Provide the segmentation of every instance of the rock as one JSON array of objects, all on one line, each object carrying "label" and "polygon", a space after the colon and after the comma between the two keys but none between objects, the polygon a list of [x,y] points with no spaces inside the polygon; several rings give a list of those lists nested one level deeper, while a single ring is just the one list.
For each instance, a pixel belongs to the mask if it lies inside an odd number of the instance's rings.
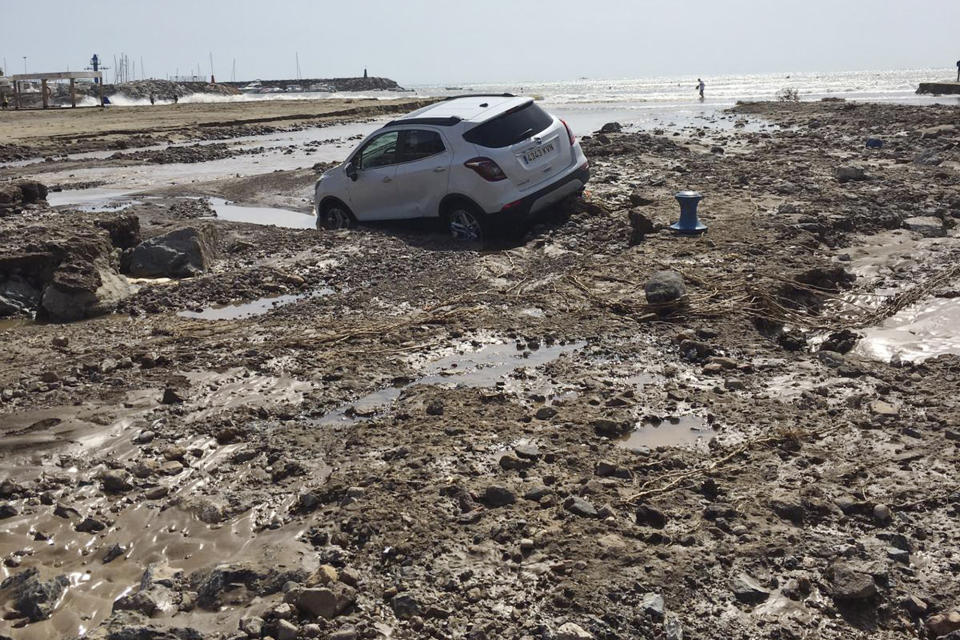
[{"label": "rock", "polygon": [[948,234],[942,219],[932,216],[909,217],[903,221],[903,227],[909,230],[920,233],[923,237],[943,237]]},{"label": "rock", "polygon": [[13,505],[8,503],[0,504],[0,519],[4,519],[9,518],[15,516],[19,514],[19,510]]},{"label": "rock", "polygon": [[748,575],[744,573],[740,573],[734,579],[731,585],[731,588],[737,600],[746,604],[758,604],[767,600],[770,594],[767,590],[762,587],[758,582]]},{"label": "rock", "polygon": [[770,504],[771,508],[778,516],[799,526],[803,524],[805,512],[803,505],[798,501],[783,498],[779,499],[771,499]]},{"label": "rock", "polygon": [[511,491],[505,487],[494,485],[486,488],[480,498],[480,502],[489,507],[501,507],[516,503],[516,495]]},{"label": "rock", "polygon": [[103,473],[101,477],[104,491],[111,493],[120,493],[129,491],[134,488],[130,481],[126,472],[121,470],[110,470]]},{"label": "rock", "polygon": [[873,400],[869,406],[872,413],[880,417],[894,417],[899,415],[899,409],[893,405],[882,400]]},{"label": "rock", "polygon": [[615,438],[622,436],[633,430],[633,424],[627,421],[621,422],[603,418],[605,419],[594,419],[591,424],[597,434],[604,437]]},{"label": "rock", "polygon": [[280,620],[275,624],[274,632],[276,640],[296,640],[299,631],[299,628],[291,622],[287,620]]},{"label": "rock", "polygon": [[214,227],[207,223],[175,230],[142,242],[134,248],[130,256],[128,272],[136,277],[191,277],[207,271],[216,256],[218,235]]},{"label": "rock", "polygon": [[598,132],[602,134],[619,133],[623,132],[622,131],[622,125],[617,122],[610,122],[604,124]]},{"label": "rock", "polygon": [[521,459],[509,454],[505,454],[500,457],[499,462],[500,467],[505,470],[524,470],[529,468],[534,465],[534,461],[526,459]]},{"label": "rock", "polygon": [[686,291],[682,275],[675,271],[665,271],[667,270],[654,273],[645,285],[645,296],[648,303],[653,304],[669,304],[677,301],[686,295]]},{"label": "rock", "polygon": [[15,591],[14,608],[33,623],[49,617],[69,584],[68,578],[62,575],[47,581],[40,581],[36,574],[32,574],[18,585]]},{"label": "rock", "polygon": [[931,616],[926,622],[926,626],[935,637],[944,636],[960,629],[960,610],[952,610],[952,611]]},{"label": "rock", "polygon": [[886,548],[887,557],[896,562],[907,564],[910,562],[909,552],[905,550],[891,546]]},{"label": "rock", "polygon": [[105,552],[102,558],[102,562],[105,564],[109,563],[121,556],[126,552],[125,548],[119,544],[114,544]]},{"label": "rock", "polygon": [[341,614],[356,601],[356,591],[351,587],[342,583],[335,583],[327,587],[317,588],[308,588],[300,591],[294,603],[297,608],[304,613],[315,618],[331,619]]},{"label": "rock", "polygon": [[646,206],[655,203],[655,199],[647,196],[641,192],[635,191],[628,196],[631,204],[633,207]]},{"label": "rock", "polygon": [[570,496],[564,501],[563,505],[566,510],[580,517],[595,518],[599,517],[597,509],[590,501],[578,496]]},{"label": "rock", "polygon": [[254,638],[260,638],[262,634],[264,622],[263,618],[256,616],[245,616],[239,620],[239,629],[249,637]]},{"label": "rock", "polygon": [[595,474],[600,477],[615,477],[630,480],[633,476],[630,470],[620,466],[613,462],[602,460],[597,463],[595,470]]},{"label": "rock", "polygon": [[328,640],[355,640],[359,637],[356,629],[351,626],[347,626],[331,634],[328,638]]},{"label": "rock", "polygon": [[134,287],[110,268],[96,263],[61,266],[55,274],[53,280],[43,289],[38,317],[55,322],[70,322],[112,313],[120,302],[134,293]]},{"label": "rock", "polygon": [[835,168],[835,176],[839,182],[844,183],[851,181],[859,181],[866,180],[867,176],[863,168],[851,165],[847,166],[843,166]]},{"label": "rock", "polygon": [[837,332],[831,333],[828,337],[822,344],[820,348],[820,352],[834,352],[842,354],[848,353],[855,347],[861,336],[847,328]]},{"label": "rock", "polygon": [[631,228],[631,235],[629,241],[630,246],[638,244],[643,241],[646,235],[653,233],[657,230],[657,226],[655,222],[639,211],[631,210],[628,213],[628,218]]},{"label": "rock", "polygon": [[555,408],[549,406],[545,406],[538,409],[534,416],[537,420],[548,420],[556,416],[558,412]]},{"label": "rock", "polygon": [[399,592],[390,599],[390,604],[396,616],[401,619],[408,619],[414,616],[420,615],[421,609],[421,605],[414,595],[408,592]]},{"label": "rock", "polygon": [[179,391],[175,388],[167,386],[164,390],[163,396],[160,401],[163,404],[178,404],[184,402],[184,398]]},{"label": "rock", "polygon": [[662,529],[666,526],[668,519],[666,515],[661,511],[649,505],[639,505],[635,511],[636,524],[651,527],[658,529]]},{"label": "rock", "polygon": [[594,636],[575,623],[571,622],[568,622],[561,625],[554,636],[554,640],[592,640]]},{"label": "rock", "polygon": [[900,603],[902,607],[908,611],[912,615],[918,617],[926,614],[928,607],[927,603],[919,597],[913,594],[909,594],[902,599]]},{"label": "rock", "polygon": [[881,524],[888,524],[892,519],[892,513],[889,507],[883,504],[876,504],[873,509],[873,517],[875,521]]},{"label": "rock", "polygon": [[842,601],[855,601],[868,599],[878,595],[877,586],[873,576],[846,563],[838,562],[829,568],[827,574],[830,584],[830,593],[834,599]]},{"label": "rock", "polygon": [[683,339],[679,345],[679,351],[681,356],[687,360],[692,361],[700,361],[710,356],[714,353],[714,349],[707,343],[700,341],[688,339]]},{"label": "rock", "polygon": [[665,615],[665,603],[663,598],[660,594],[654,593],[648,593],[643,596],[640,605],[644,612],[651,616],[655,621],[659,622],[663,620]]},{"label": "rock", "polygon": [[521,444],[513,447],[513,450],[516,456],[522,459],[537,461],[541,456],[541,451],[536,445],[530,444]]},{"label": "rock", "polygon": [[104,530],[107,526],[98,520],[88,516],[83,521],[76,525],[75,530],[79,532],[94,533]]}]

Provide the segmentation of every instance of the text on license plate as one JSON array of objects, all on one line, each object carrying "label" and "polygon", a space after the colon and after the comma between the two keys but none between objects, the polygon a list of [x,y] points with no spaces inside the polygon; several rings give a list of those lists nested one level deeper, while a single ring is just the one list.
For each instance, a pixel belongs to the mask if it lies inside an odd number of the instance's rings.
[{"label": "text on license plate", "polygon": [[532,162],[554,151],[554,147],[553,143],[549,143],[530,150],[524,154],[524,160],[528,163]]}]

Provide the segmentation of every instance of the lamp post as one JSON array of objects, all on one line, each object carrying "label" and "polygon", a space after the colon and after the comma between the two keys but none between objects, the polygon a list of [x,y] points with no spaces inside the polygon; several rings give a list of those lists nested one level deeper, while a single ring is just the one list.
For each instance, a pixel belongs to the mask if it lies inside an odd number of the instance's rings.
[{"label": "lamp post", "polygon": [[24,66],[24,74],[27,74],[27,56],[23,56]]}]

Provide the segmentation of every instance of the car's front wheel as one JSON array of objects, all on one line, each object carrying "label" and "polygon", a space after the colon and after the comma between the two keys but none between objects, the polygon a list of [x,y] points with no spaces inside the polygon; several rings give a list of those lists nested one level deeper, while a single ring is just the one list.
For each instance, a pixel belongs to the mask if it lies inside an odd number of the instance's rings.
[{"label": "car's front wheel", "polygon": [[323,208],[318,220],[318,227],[329,230],[347,229],[353,226],[354,220],[352,213],[343,205],[339,203],[332,203],[327,205]]},{"label": "car's front wheel", "polygon": [[485,215],[476,208],[465,203],[458,203],[449,210],[446,216],[448,230],[452,238],[458,241],[470,244],[483,244],[488,231],[488,222]]}]

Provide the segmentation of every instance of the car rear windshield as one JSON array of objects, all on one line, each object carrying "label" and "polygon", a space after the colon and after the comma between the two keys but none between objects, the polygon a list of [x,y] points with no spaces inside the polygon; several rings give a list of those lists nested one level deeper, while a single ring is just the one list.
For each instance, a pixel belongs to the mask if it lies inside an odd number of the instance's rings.
[{"label": "car rear windshield", "polygon": [[503,148],[540,133],[552,124],[552,117],[532,102],[509,111],[464,133],[464,139],[470,143],[489,148]]}]

